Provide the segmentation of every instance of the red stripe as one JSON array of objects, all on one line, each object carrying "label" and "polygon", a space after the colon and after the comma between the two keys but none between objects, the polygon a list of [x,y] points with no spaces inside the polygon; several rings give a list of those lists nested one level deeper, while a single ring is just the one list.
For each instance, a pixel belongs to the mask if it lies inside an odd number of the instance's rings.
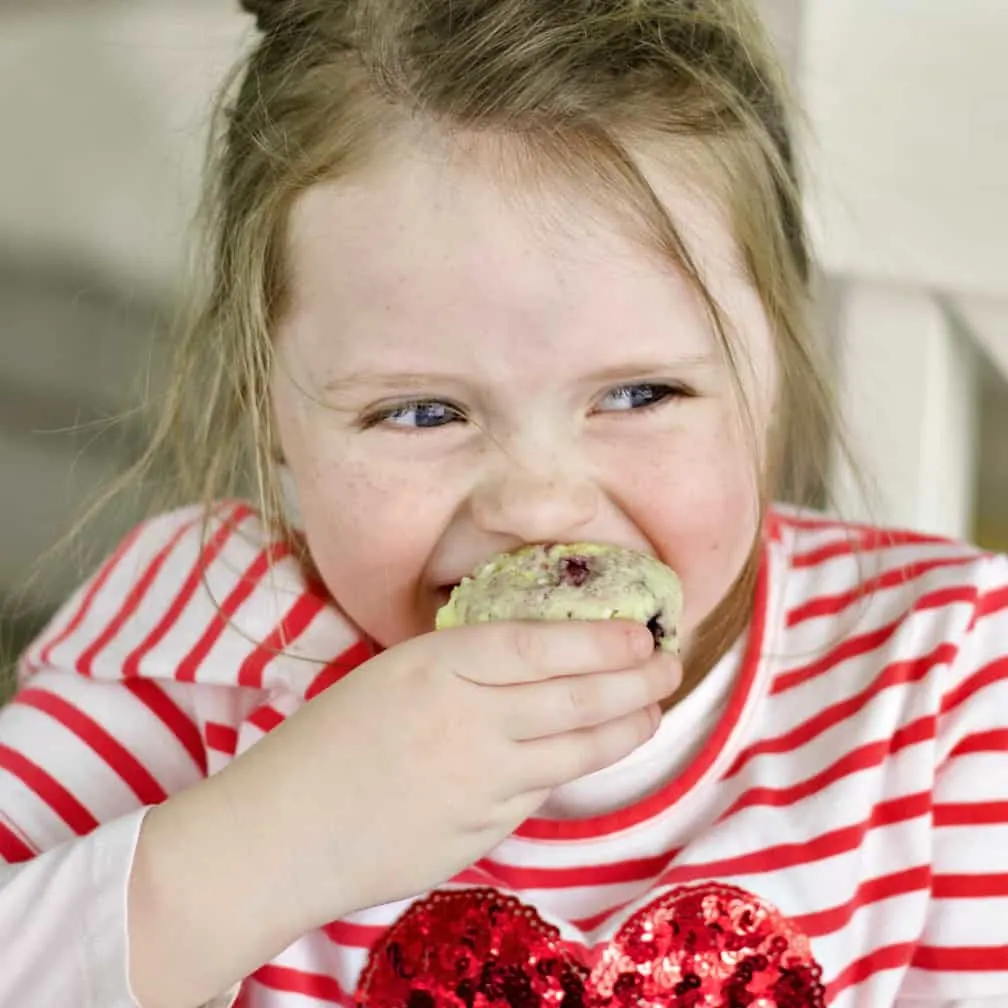
[{"label": "red stripe", "polygon": [[43,802],[78,836],[84,836],[98,827],[98,821],[72,794],[43,769],[22,754],[0,743],[0,768],[16,777]]},{"label": "red stripe", "polygon": [[1008,825],[1008,800],[999,802],[951,803],[934,804],[934,824],[935,828],[946,827],[986,825]]},{"label": "red stripe", "polygon": [[122,684],[155,716],[160,720],[177,739],[204,776],[207,772],[206,755],[202,738],[197,726],[190,718],[167,694],[159,685],[150,680],[130,680]]},{"label": "red stripe", "polygon": [[850,637],[812,663],[777,675],[771,684],[770,695],[780,695],[826,673],[836,666],[845,661],[863,656],[878,649],[890,639],[900,628],[902,621],[898,621],[864,634]]},{"label": "red stripe", "polygon": [[155,555],[126,597],[115,616],[100,635],[78,656],[75,667],[82,675],[91,676],[94,659],[114,638],[126,622],[135,612],[170,555],[182,538],[187,535],[200,519],[193,519],[178,528],[167,542]]},{"label": "red stripe", "polygon": [[874,528],[858,529],[851,527],[850,534],[846,538],[828,543],[803,553],[796,553],[790,559],[791,568],[798,569],[814,567],[837,557],[852,556],[861,552],[878,551],[908,545],[926,545],[949,544],[945,539],[909,532]]},{"label": "red stripe", "polygon": [[[858,909],[883,900],[910,893],[929,890],[930,868],[925,865],[862,882],[853,897],[841,905],[825,910],[794,917],[795,924],[810,938],[822,937],[837,932],[849,923]],[[333,942],[345,948],[368,950],[384,935],[387,929],[385,925],[366,925],[337,921],[325,926],[324,931]],[[623,902],[591,916],[571,921],[582,933],[590,934],[632,901]],[[541,885],[537,880],[535,888],[559,888],[559,886]]]},{"label": "red stripe", "polygon": [[848,924],[859,909],[884,900],[917,892],[928,892],[931,879],[930,866],[923,865],[862,882],[851,899],[835,907],[825,910],[795,916],[792,921],[810,938],[823,937],[838,932]]},{"label": "red stripe", "polygon": [[993,753],[1008,754],[1008,729],[996,729],[988,731],[975,733],[964,737],[949,754],[949,759],[961,756],[980,753]]},{"label": "red stripe", "polygon": [[59,696],[41,689],[26,689],[15,695],[12,702],[33,708],[47,715],[83,742],[116,773],[135,795],[142,805],[156,805],[166,800],[167,794],[150,772],[125,747],[89,716]]},{"label": "red stripe", "polygon": [[841,557],[850,557],[866,547],[852,537],[844,539],[833,541],[804,553],[796,553],[790,557],[790,566],[794,569],[802,569],[815,567],[829,560]]},{"label": "red stripe", "polygon": [[862,983],[877,973],[892,970],[902,970],[906,968],[914,954],[914,943],[906,942],[883,947],[876,950],[852,963],[827,985],[826,1004],[832,1003],[841,992],[848,988]]},{"label": "red stripe", "polygon": [[979,590],[976,585],[967,584],[943,587],[927,593],[916,599],[909,612],[913,613],[945,608],[952,605],[963,604],[975,607],[980,596]]},{"label": "red stripe", "polygon": [[1008,971],[1008,944],[986,947],[958,947],[948,948],[920,945],[913,956],[911,965],[915,968],[930,972],[975,972],[984,973]]},{"label": "red stripe", "polygon": [[[607,920],[623,912],[633,901],[634,898],[622,900],[612,905],[603,911],[587,917],[571,920],[572,925],[585,934],[592,932]],[[500,879],[488,872],[473,868],[466,870],[451,880],[454,885],[460,886],[502,888]],[[543,888],[551,888],[547,883]],[[555,869],[555,871],[562,871],[565,869]]]},{"label": "red stripe", "polygon": [[817,597],[792,609],[787,613],[786,626],[792,627],[813,618],[836,615],[858,601],[880,591],[910,582],[932,571],[948,567],[961,566],[975,563],[977,559],[976,553],[965,556],[936,558],[905,565],[864,581],[855,588],[838,594]]},{"label": "red stripe", "polygon": [[794,529],[809,531],[846,531],[861,528],[869,529],[873,526],[863,526],[823,514],[797,514],[774,511],[774,515],[777,521]]},{"label": "red stripe", "polygon": [[493,877],[499,887],[514,890],[543,889],[559,889],[575,887],[587,887],[645,882],[656,879],[660,874],[678,854],[679,850],[671,850],[654,857],[628,860],[608,864],[566,867],[544,868],[503,864],[485,858],[477,864]]},{"label": "red stripe", "polygon": [[298,994],[334,1004],[339,1004],[349,1008],[353,1008],[353,999],[343,991],[337,980],[332,976],[312,973],[283,966],[269,964],[262,967],[252,975],[252,979],[266,988],[287,993]]},{"label": "red stripe", "polygon": [[207,748],[231,756],[235,754],[238,744],[238,733],[233,727],[219,723],[207,722],[204,727],[204,732]]},{"label": "red stripe", "polygon": [[[910,893],[928,890],[930,875],[928,865],[865,881],[859,886],[854,896],[844,904],[827,910],[794,917],[794,923],[810,938],[822,937],[837,932],[849,923],[858,909],[883,900]],[[367,951],[388,931],[386,925],[366,925],[337,921],[325,926],[323,930],[330,940],[341,947]],[[589,918],[579,919],[571,923],[584,933],[590,933],[629,903],[625,901],[618,906],[610,908]]]},{"label": "red stripe", "polygon": [[626,900],[613,907],[601,912],[592,915],[588,917],[578,919],[572,922],[583,934],[590,934],[600,928],[610,919],[625,909],[632,900]]},{"label": "red stripe", "polygon": [[351,923],[343,920],[339,920],[326,925],[321,929],[331,941],[342,947],[351,949],[368,950],[387,932],[388,927],[384,925],[368,925]]},{"label": "red stripe", "polygon": [[252,712],[249,716],[247,720],[266,735],[285,720],[285,716],[270,706],[264,704]]},{"label": "red stripe", "polygon": [[247,506],[237,504],[203,548],[196,562],[168,610],[147,637],[123,661],[122,673],[127,679],[140,675],[140,663],[166,635],[182,614],[186,606],[202,582],[207,569],[219,555],[239,523],[245,520],[252,512]]},{"label": "red stripe", "polygon": [[105,585],[124,556],[148,525],[138,525],[127,534],[90,583],[82,599],[77,611],[64,628],[45,645],[39,655],[38,665],[49,665],[53,649],[61,644],[79,628],[89,612],[97,595]]},{"label": "red stripe", "polygon": [[862,691],[838,703],[826,708],[782,735],[763,739],[749,746],[741,752],[725,775],[726,780],[736,775],[757,756],[793,752],[828,730],[859,713],[877,696],[888,689],[922,680],[934,666],[953,659],[956,650],[954,646],[943,643],[930,655],[911,661],[893,663],[885,667],[879,676]]},{"label": "red stripe", "polygon": [[952,874],[935,875],[932,887],[933,898],[947,900],[1003,898],[1008,897],[1008,874],[978,874],[974,875]]},{"label": "red stripe", "polygon": [[941,711],[944,715],[959,706],[969,699],[982,689],[995,683],[1008,679],[1008,656],[1004,656],[983,667],[946,694],[942,701]]},{"label": "red stripe", "polygon": [[930,792],[921,792],[877,804],[868,818],[859,823],[827,832],[808,841],[776,845],[757,851],[715,861],[673,866],[657,881],[661,885],[681,884],[712,878],[754,874],[766,874],[801,865],[809,864],[846,853],[857,848],[870,830],[930,815],[932,798]]},{"label": "red stripe", "polygon": [[987,593],[980,597],[971,626],[971,630],[978,621],[988,616],[996,614],[1008,609],[1008,587],[1003,587]]},{"label": "red stripe", "polygon": [[[899,631],[905,622],[906,616],[864,634],[848,638],[813,663],[779,675],[775,679],[771,689],[772,694],[783,693],[825,673],[843,661],[862,656],[880,647]],[[914,602],[911,612],[922,612],[961,603],[974,605],[978,596],[978,589],[974,586],[954,586],[925,594]]]},{"label": "red stripe", "polygon": [[0,821],[0,861],[10,864],[19,864],[33,859],[37,854],[27,843],[2,821]]},{"label": "red stripe", "polygon": [[864,745],[852,750],[824,770],[798,783],[783,787],[756,787],[744,792],[719,819],[724,820],[749,807],[787,807],[818,793],[840,780],[858,773],[878,767],[891,755],[907,747],[934,740],[938,720],[933,716],[926,716],[904,727],[887,739]]},{"label": "red stripe", "polygon": [[764,516],[762,533],[765,541],[769,542],[778,543],[782,542],[782,530],[779,516],[771,510],[767,512]]},{"label": "red stripe", "polygon": [[[849,923],[858,909],[876,902],[914,892],[927,891],[929,886],[930,869],[927,865],[911,869],[863,882],[849,901],[831,909],[793,917],[795,924],[810,938],[822,937],[837,932]],[[619,905],[588,918],[584,918],[573,922],[583,933],[590,933],[629,904],[632,901],[625,901]]]},{"label": "red stripe", "polygon": [[264,673],[266,667],[306,630],[318,614],[327,604],[326,599],[314,594],[302,594],[277,626],[264,641],[257,645],[254,651],[246,657],[239,668],[237,681],[239,686],[261,689],[263,685]]},{"label": "red stripe", "polygon": [[461,872],[451,880],[454,885],[461,886],[466,886],[476,888],[488,886],[495,887],[499,887],[494,879],[490,877],[486,871],[475,866],[473,866]]},{"label": "red stripe", "polygon": [[359,640],[326,666],[312,682],[306,691],[305,698],[310,701],[362,664],[375,656],[375,646],[368,640]]},{"label": "red stripe", "polygon": [[175,677],[179,682],[195,682],[199,668],[220,636],[231,623],[237,612],[264,578],[270,567],[290,551],[285,543],[275,542],[264,548],[244,572],[240,580],[217,609],[209,625],[193,647],[177,666]]},{"label": "red stripe", "polygon": [[835,531],[868,536],[874,535],[890,537],[899,542],[914,543],[943,542],[952,544],[953,540],[907,529],[881,529],[877,526],[865,523],[851,521],[822,514],[806,514],[796,515],[774,510],[773,514],[777,521],[798,530],[813,531]]}]

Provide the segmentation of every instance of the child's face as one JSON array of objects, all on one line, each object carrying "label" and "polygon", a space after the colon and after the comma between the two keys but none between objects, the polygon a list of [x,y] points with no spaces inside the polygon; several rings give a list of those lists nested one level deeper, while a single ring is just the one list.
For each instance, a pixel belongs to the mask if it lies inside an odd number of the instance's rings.
[{"label": "child's face", "polygon": [[589,201],[527,185],[519,198],[478,160],[418,149],[351,182],[317,188],[304,196],[293,213],[289,237],[292,301],[277,334],[274,403],[281,444],[293,478],[309,550],[334,597],[363,630],[386,646],[432,629],[434,613],[453,585],[489,556],[530,542],[595,540],[652,552],[678,571],[685,586],[685,639],[725,596],[751,551],[760,512],[755,451],[763,446],[774,394],[774,354],[765,314],[741,267],[724,221],[665,170],[650,174],[737,336],[756,443],[736,399],[731,373],[697,297],[685,281]]}]

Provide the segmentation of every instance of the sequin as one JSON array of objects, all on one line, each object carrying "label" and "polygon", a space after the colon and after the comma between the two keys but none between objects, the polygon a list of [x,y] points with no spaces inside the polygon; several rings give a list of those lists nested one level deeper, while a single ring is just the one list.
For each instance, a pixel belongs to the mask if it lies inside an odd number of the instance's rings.
[{"label": "sequin", "polygon": [[676,888],[633,914],[590,966],[588,952],[563,941],[557,929],[543,921],[535,910],[491,889],[439,892],[413,905],[373,948],[359,985],[356,1002],[364,1008],[711,1008],[823,1008],[826,999],[820,969],[803,934],[771,905],[737,887],[710,883]]}]

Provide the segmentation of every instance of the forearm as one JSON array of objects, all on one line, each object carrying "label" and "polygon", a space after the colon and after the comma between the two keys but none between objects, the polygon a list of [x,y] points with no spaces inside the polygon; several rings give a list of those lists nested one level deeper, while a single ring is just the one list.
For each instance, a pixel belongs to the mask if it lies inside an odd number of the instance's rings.
[{"label": "forearm", "polygon": [[293,846],[237,764],[232,774],[228,770],[182,793],[149,813],[140,835],[129,886],[128,911],[131,985],[141,1008],[194,1008],[220,996],[307,930],[287,875],[289,868],[284,853]]}]

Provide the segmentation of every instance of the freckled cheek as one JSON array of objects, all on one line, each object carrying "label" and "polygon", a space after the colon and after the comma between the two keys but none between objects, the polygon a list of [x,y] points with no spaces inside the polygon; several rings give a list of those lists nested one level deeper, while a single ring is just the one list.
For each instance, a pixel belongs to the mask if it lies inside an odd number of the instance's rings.
[{"label": "freckled cheek", "polygon": [[[408,526],[404,527],[403,522],[407,512],[404,499],[409,497],[409,487],[399,479],[375,480],[351,469],[338,467],[318,475],[310,487],[311,500],[302,506],[309,537],[317,539],[327,555],[337,554],[347,557],[389,551],[396,542],[408,536]],[[420,504],[416,516],[421,522],[423,508]]]},{"label": "freckled cheek", "polygon": [[677,515],[675,526],[703,540],[726,538],[731,527],[740,525],[751,527],[758,514],[758,483],[751,458],[734,445],[723,444],[712,447],[710,454],[696,459],[694,463],[677,474],[673,500]]},{"label": "freckled cheek", "polygon": [[759,498],[751,453],[742,446],[729,440],[696,445],[697,450],[677,459],[675,465],[665,468],[662,481],[656,481],[646,504],[647,516],[641,515],[641,523],[662,557],[676,569],[683,581],[686,600],[685,622],[690,629],[707,616],[725,596],[747,559],[758,528]]},{"label": "freckled cheek", "polygon": [[366,476],[350,467],[337,467],[320,474],[308,483],[308,499],[301,505],[310,552],[328,589],[353,620],[379,639],[402,636],[401,623],[409,619],[416,586],[444,526],[437,500],[429,491],[425,494],[408,479],[372,472]]}]

